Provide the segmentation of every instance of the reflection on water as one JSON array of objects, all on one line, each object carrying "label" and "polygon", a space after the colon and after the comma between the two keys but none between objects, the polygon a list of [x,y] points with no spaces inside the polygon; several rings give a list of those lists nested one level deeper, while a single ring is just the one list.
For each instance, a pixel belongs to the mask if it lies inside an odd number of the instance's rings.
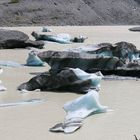
[{"label": "reflection on water", "polygon": [[0,103],[0,107],[7,107],[11,106],[24,105],[34,104],[43,103],[47,101],[44,99],[29,99],[27,100],[19,100],[14,102],[10,102]]}]

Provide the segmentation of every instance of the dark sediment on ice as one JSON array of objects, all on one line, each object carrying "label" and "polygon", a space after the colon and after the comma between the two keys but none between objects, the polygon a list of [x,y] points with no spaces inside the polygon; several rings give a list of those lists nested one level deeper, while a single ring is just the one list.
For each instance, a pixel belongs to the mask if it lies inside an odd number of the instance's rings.
[{"label": "dark sediment on ice", "polygon": [[[102,74],[100,73],[95,74],[93,77],[94,78],[88,78],[91,77],[91,74],[86,73],[83,71],[79,69],[72,69],[66,68],[68,69],[64,69],[56,73],[52,73],[48,72],[40,74],[32,78],[32,79],[25,83],[21,84],[18,88],[18,90],[22,90],[25,89],[29,91],[36,90],[34,89],[39,89],[43,91],[67,91],[81,93],[87,93],[89,90],[90,89],[98,90],[98,84],[99,84],[102,77]],[[78,75],[74,72],[77,71],[79,72]],[[84,74],[84,80],[83,77],[83,72]]]},{"label": "dark sediment on ice", "polygon": [[90,72],[95,72],[100,71],[104,74],[107,75],[114,74],[122,76],[127,76],[140,77],[140,71],[139,59],[140,55],[139,54],[139,50],[136,49],[136,46],[130,43],[124,42],[120,42],[113,45],[109,43],[105,43],[99,44],[99,46],[95,49],[87,52],[81,53],[82,52],[63,51],[48,51],[39,53],[38,55],[42,60],[46,62],[51,66],[51,70],[50,71],[54,73],[66,67],[73,68],[79,68],[85,71]]}]

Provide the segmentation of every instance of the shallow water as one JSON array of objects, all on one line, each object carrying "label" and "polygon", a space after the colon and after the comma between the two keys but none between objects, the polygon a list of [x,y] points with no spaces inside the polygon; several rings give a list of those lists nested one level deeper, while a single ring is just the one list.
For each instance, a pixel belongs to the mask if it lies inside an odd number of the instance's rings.
[{"label": "shallow water", "polygon": [[[44,99],[47,101],[45,103],[41,103],[34,105],[27,105],[11,107],[0,107],[0,133],[1,139],[6,140],[12,140],[10,139],[19,140],[30,140],[32,139],[37,140],[39,139],[44,140],[49,139],[56,140],[74,140],[78,139],[83,140],[88,140],[90,136],[96,140],[102,140],[100,139],[109,140],[130,140],[134,139],[134,134],[140,137],[140,124],[137,122],[140,122],[140,112],[139,108],[140,104],[139,100],[140,98],[140,81],[132,80],[110,80],[102,80],[101,84],[100,97],[101,103],[110,107],[115,112],[109,113],[96,115],[87,118],[85,122],[83,127],[75,133],[70,135],[58,134],[53,134],[49,132],[49,128],[50,128],[59,121],[63,120],[65,115],[64,111],[62,107],[66,102],[74,99],[82,95],[66,92],[62,93],[54,92],[29,92],[22,94],[16,90],[18,86],[22,83],[27,81],[34,76],[29,73],[38,73],[43,72],[49,70],[49,66],[44,67],[26,67],[14,68],[4,67],[4,72],[0,76],[0,80],[2,80],[3,84],[8,90],[0,93],[0,103],[11,103],[19,101],[23,101],[33,99]],[[140,50],[140,38],[139,40],[140,33],[134,33],[127,30],[133,26],[92,26],[88,27],[84,26],[78,27],[80,26],[74,27],[69,26],[65,27],[50,27],[56,34],[64,32],[69,34],[73,36],[83,35],[89,38],[83,43],[72,44],[62,45],[54,43],[47,43],[45,50],[62,50],[71,47],[77,47],[82,46],[88,44],[94,44],[106,42],[115,43],[119,41],[126,41],[134,43]],[[12,50],[0,50],[0,60],[10,60],[18,62],[21,64],[25,64],[28,56],[29,50],[23,49],[16,49]],[[30,28],[32,27],[23,28],[25,27],[17,28],[9,28],[12,29],[17,29],[21,31],[27,32],[29,34],[34,30],[40,29],[36,27]]]}]

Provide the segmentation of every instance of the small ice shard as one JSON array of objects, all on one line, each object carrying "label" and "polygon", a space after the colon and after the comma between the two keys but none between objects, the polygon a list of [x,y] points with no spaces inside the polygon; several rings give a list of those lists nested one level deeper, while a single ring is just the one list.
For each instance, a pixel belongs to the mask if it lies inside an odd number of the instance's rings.
[{"label": "small ice shard", "polygon": [[12,106],[23,105],[33,104],[42,103],[46,101],[43,99],[29,99],[27,100],[21,100],[14,102],[0,103],[0,107],[8,107]]},{"label": "small ice shard", "polygon": [[83,119],[81,118],[69,118],[71,119],[66,119],[63,126],[64,128],[64,133],[73,133],[74,132],[81,127],[82,127],[83,123]]},{"label": "small ice shard", "polygon": [[29,92],[25,89],[23,89],[19,92],[22,94]]},{"label": "small ice shard", "polygon": [[0,60],[0,66],[11,67],[21,67],[22,65],[14,61],[10,61]]},{"label": "small ice shard", "polygon": [[47,27],[42,27],[42,32],[52,32],[52,29],[50,29]]},{"label": "small ice shard", "polygon": [[36,40],[40,40],[47,41],[55,42],[63,44],[69,44],[70,42],[71,36],[70,38],[69,34],[63,34],[53,35],[39,34],[35,32],[32,32],[32,36],[34,36]]},{"label": "small ice shard", "polygon": [[[25,89],[23,89],[19,92],[22,94],[29,93],[29,91]],[[35,89],[34,91],[38,93],[39,91],[40,93],[40,89]]]},{"label": "small ice shard", "polygon": [[4,69],[0,68],[0,74],[4,71],[2,70]]},{"label": "small ice shard", "polygon": [[0,91],[6,91],[8,89],[2,85],[0,85]]},{"label": "small ice shard", "polygon": [[65,125],[64,133],[68,133],[66,134],[70,133],[73,133],[74,132],[82,126],[82,123],[72,124],[70,123],[69,125]]},{"label": "small ice shard", "polygon": [[140,79],[136,77],[129,77],[123,76],[111,75],[108,75],[104,76],[103,80],[134,80],[139,81]]},{"label": "small ice shard", "polygon": [[50,131],[53,132],[63,132],[69,134],[67,133],[72,133],[81,127],[83,123],[82,121],[84,120],[80,118],[72,118],[68,120],[63,121],[65,122],[64,123],[60,123],[55,125],[54,127],[50,128]]},{"label": "small ice shard", "polygon": [[103,77],[102,73],[100,72],[95,73],[91,73],[91,74],[84,71],[78,68],[75,69],[71,68],[70,67],[71,71],[72,69],[73,71],[79,79],[84,81],[89,79],[90,81],[91,79],[92,87],[93,87],[97,89],[101,88],[100,87],[100,84],[101,80]]},{"label": "small ice shard", "polygon": [[57,124],[51,128],[50,129],[51,132],[64,132],[63,123],[59,123]]},{"label": "small ice shard", "polygon": [[[4,91],[7,90],[6,87],[5,88],[2,84],[1,86],[2,81],[0,79],[0,91]],[[2,70],[4,69],[0,68],[0,74],[4,71]]]},{"label": "small ice shard", "polygon": [[136,135],[134,135],[135,139],[136,140],[140,140],[140,139],[138,139]]},{"label": "small ice shard", "polygon": [[32,50],[29,54],[29,55],[26,61],[26,65],[29,66],[44,66],[45,62],[44,62],[37,56],[37,52],[33,51]]},{"label": "small ice shard", "polygon": [[51,128],[50,131],[55,132],[73,133],[74,132],[78,129],[83,125],[83,120],[90,115],[98,113],[103,113],[108,111],[108,107],[106,106],[101,105],[99,101],[99,94],[98,92],[94,90],[90,90],[88,93],[80,97],[69,102],[64,105],[64,109],[66,113],[66,115],[64,123],[60,123]]},{"label": "small ice shard", "polygon": [[108,108],[107,106],[102,106],[99,101],[99,93],[93,90],[90,91],[86,94],[74,100],[69,102],[64,105],[64,110],[66,111],[67,115],[66,114],[66,119],[75,118],[84,118],[93,113],[99,113],[106,112]]},{"label": "small ice shard", "polygon": [[[50,39],[51,42],[52,41],[57,42],[63,44],[68,44],[72,42],[70,42],[71,38],[69,34],[60,33],[62,34],[52,35],[48,36],[48,39]],[[49,40],[48,40],[48,41],[49,41]]]},{"label": "small ice shard", "polygon": [[70,40],[73,42],[78,43],[82,43],[87,39],[89,38],[87,37],[85,37],[81,35],[79,37],[75,37],[72,39]]}]

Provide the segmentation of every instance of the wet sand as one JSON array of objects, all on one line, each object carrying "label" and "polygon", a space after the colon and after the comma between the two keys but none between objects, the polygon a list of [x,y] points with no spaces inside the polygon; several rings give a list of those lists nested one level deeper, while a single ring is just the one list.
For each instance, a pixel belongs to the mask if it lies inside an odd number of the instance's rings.
[{"label": "wet sand", "polygon": [[[53,126],[58,122],[62,122],[65,114],[63,110],[63,104],[70,100],[74,99],[81,95],[75,93],[63,92],[65,93],[49,92],[32,92],[22,93],[16,90],[17,86],[33,77],[36,73],[43,72],[49,69],[49,65],[45,67],[25,67],[15,68],[3,67],[4,71],[0,78],[3,83],[3,85],[7,87],[7,91],[3,92],[0,92],[0,103],[15,102],[20,100],[37,99],[46,99],[45,103],[25,105],[21,106],[0,107],[0,139],[7,140],[66,140],[74,140],[78,139],[83,140],[88,140],[92,139],[97,140],[134,140],[134,134],[140,137],[140,112],[139,108],[140,104],[139,98],[140,100],[140,81],[131,80],[119,81],[109,81],[103,80],[101,84],[100,96],[100,100],[103,105],[109,106],[109,108],[114,110],[113,112],[94,115],[89,117],[85,120],[82,128],[72,134],[54,133],[49,132],[49,128]],[[87,26],[76,27],[66,26],[64,27],[50,27],[54,32],[51,34],[64,33],[68,33],[73,36],[83,35],[88,37],[84,44],[68,44],[66,45],[54,43],[46,43],[46,50],[62,50],[66,48],[72,47],[76,47],[81,46],[85,44],[93,44],[107,42],[115,43],[121,41],[127,41],[133,43],[140,49],[140,33],[136,32],[131,32],[127,29],[134,26]],[[20,63],[25,65],[29,50],[23,49],[14,49],[12,50],[0,50],[0,60],[12,60]],[[22,31],[29,34],[34,30],[40,29],[40,27],[25,27],[16,28],[9,28],[14,29]]]}]

